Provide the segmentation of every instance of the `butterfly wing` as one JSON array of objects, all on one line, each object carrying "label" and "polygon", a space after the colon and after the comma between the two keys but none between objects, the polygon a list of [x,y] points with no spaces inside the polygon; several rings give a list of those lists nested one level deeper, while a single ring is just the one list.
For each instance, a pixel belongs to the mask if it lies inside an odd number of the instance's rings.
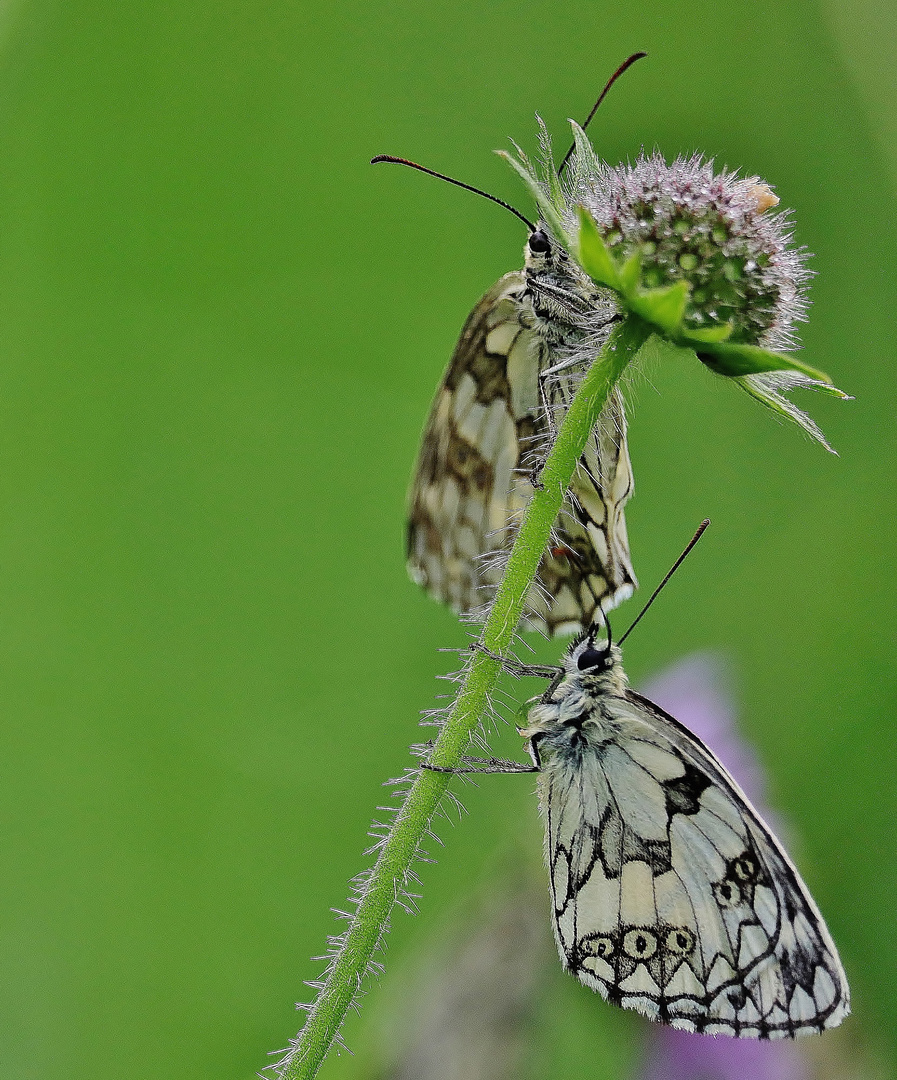
[{"label": "butterfly wing", "polygon": [[556,759],[543,774],[543,800],[556,936],[563,963],[585,984],[616,1004],[635,1009],[650,1018],[688,1031],[758,1038],[787,1037],[837,1026],[849,1012],[849,992],[838,954],[815,903],[781,845],[715,756],[689,731],[648,700],[629,692],[611,702],[617,738],[586,750],[577,764]]},{"label": "butterfly wing", "polygon": [[[472,611],[484,603],[500,578],[504,556],[513,542],[514,527],[533,493],[527,474],[549,442],[539,387],[539,373],[554,364],[554,354],[525,313],[523,274],[513,272],[500,279],[475,307],[465,326],[432,407],[423,438],[409,499],[408,566],[413,579],[457,611]],[[622,399],[615,393],[583,456],[528,601],[522,625],[551,634],[573,632],[591,623],[598,604],[608,610],[631,593],[636,584],[630,561],[623,509],[632,489]]]}]

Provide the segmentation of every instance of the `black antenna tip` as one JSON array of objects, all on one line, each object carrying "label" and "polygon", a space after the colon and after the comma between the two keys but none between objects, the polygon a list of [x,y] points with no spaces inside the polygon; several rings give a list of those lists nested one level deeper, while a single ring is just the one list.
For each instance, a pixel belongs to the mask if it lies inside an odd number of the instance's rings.
[{"label": "black antenna tip", "polygon": [[[583,130],[587,128],[610,89],[620,76],[628,70],[634,63],[648,55],[645,51],[641,51],[631,55],[620,65],[607,82],[597,100],[581,126]],[[558,176],[561,176],[575,148],[575,143],[570,146],[558,169]]]}]

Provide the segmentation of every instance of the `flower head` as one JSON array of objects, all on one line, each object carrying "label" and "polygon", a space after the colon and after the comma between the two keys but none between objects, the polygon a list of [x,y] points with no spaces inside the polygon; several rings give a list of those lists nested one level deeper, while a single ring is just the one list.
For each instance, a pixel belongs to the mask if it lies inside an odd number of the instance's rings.
[{"label": "flower head", "polygon": [[728,323],[732,329],[728,340],[778,349],[794,346],[793,327],[805,310],[804,285],[807,279],[804,252],[793,247],[787,214],[768,212],[780,201],[758,177],[740,178],[732,172],[713,173],[713,163],[700,157],[680,158],[668,165],[657,152],[649,157],[641,155],[633,165],[604,166],[588,180],[579,173],[569,200],[588,209],[611,253],[623,261],[637,254],[641,264],[641,285],[653,289],[686,280],[690,287],[683,320],[688,330]]},{"label": "flower head", "polygon": [[575,150],[562,180],[554,167],[547,131],[542,124],[542,158],[536,165],[517,147],[517,157],[504,155],[528,186],[541,212],[540,229],[546,228],[594,282],[613,291],[622,312],[641,318],[654,328],[656,341],[690,349],[706,367],[729,378],[766,407],[797,423],[831,451],[819,427],[785,396],[793,388],[811,389],[847,398],[824,374],[785,353],[796,346],[795,323],[805,317],[807,277],[805,250],[794,247],[789,214],[771,212],[779,200],[759,177],[741,177],[731,172],[714,173],[713,162],[698,156],[667,162],[658,154],[640,155],[634,164],[611,167],[598,158],[581,127],[573,123]]}]

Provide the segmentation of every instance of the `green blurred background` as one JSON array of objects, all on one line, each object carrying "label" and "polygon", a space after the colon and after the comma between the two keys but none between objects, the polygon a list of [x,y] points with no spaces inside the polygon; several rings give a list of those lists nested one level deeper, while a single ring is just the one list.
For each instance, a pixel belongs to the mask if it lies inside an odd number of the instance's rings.
[{"label": "green blurred background", "polygon": [[[892,1071],[897,1009],[894,834],[895,182],[897,175],[897,12],[879,0],[611,3],[349,4],[7,0],[0,21],[0,798],[4,823],[0,911],[0,1078],[247,1078],[298,1028],[298,1000],[355,873],[383,780],[404,768],[418,710],[430,707],[451,661],[436,650],[464,642],[459,624],[407,582],[403,564],[403,498],[426,408],[468,310],[497,276],[520,265],[523,229],[497,207],[410,172],[367,165],[373,153],[407,154],[530,208],[512,174],[490,153],[511,135],[532,147],[537,109],[565,144],[565,117],[584,115],[609,72],[634,49],[651,53],[617,86],[592,127],[596,148],[613,163],[655,145],[668,155],[698,149],[773,182],[817,271],[805,354],[857,401],[804,400],[842,456],[835,458],[696,366],[646,372],[630,394],[636,493],[628,519],[636,569],[650,587],[706,514],[715,527],[626,650],[634,683],[696,647],[725,650],[738,674],[741,716],[770,773],[774,802],[793,824],[794,848],[839,945],[856,996],[847,1045]],[[366,1076],[389,1056],[384,1016],[416,954],[453,919],[522,837],[538,858],[531,781],[497,778],[464,795],[470,812],[424,875],[421,917],[396,916],[385,977],[344,1032],[357,1057],[330,1059],[322,1077]],[[639,1032],[566,979],[532,1033],[540,1075],[616,1077]],[[519,739],[504,732],[497,749],[519,754]]]}]

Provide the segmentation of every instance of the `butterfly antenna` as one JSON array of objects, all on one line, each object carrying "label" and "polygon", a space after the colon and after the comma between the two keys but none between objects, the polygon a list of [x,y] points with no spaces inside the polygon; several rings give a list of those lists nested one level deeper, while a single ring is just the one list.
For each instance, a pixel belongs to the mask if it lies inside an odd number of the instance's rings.
[{"label": "butterfly antenna", "polygon": [[705,518],[688,544],[653,593],[638,615],[619,640],[618,644],[622,644],[642,618],[665,586],[687,556],[695,546],[711,522]]},{"label": "butterfly antenna", "polygon": [[526,225],[531,233],[536,231],[536,226],[515,208],[503,200],[480,189],[425,167],[407,159],[388,155],[378,155],[371,159],[371,164],[385,162],[403,165],[440,179],[466,190],[479,195],[507,209]]},{"label": "butterfly antenna", "polygon": [[[638,60],[647,56],[647,52],[637,52],[626,59],[609,79],[582,126],[582,130],[586,129],[612,86],[620,76]],[[568,150],[558,169],[558,176],[561,176],[575,148],[575,141]]]}]

